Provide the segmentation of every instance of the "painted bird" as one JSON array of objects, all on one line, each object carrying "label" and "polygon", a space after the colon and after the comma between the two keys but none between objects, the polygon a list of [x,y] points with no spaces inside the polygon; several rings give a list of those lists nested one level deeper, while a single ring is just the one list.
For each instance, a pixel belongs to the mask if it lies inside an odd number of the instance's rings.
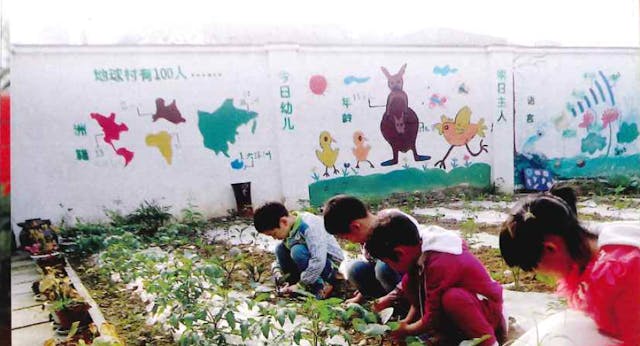
[{"label": "painted bird", "polygon": [[370,151],[371,146],[366,143],[367,139],[362,131],[355,131],[353,134],[353,141],[355,146],[352,150],[353,154],[357,161],[355,168],[359,168],[359,162],[364,161],[368,162],[373,169],[374,167],[371,161],[368,160],[368,155]]},{"label": "painted bird", "polygon": [[475,153],[470,150],[468,143],[476,136],[485,137],[486,126],[483,118],[474,124],[470,122],[472,112],[468,106],[464,106],[458,111],[454,120],[442,115],[441,119],[441,123],[434,125],[440,135],[444,135],[445,139],[451,146],[443,158],[434,164],[446,170],[445,161],[454,147],[464,145],[472,156],[477,156],[483,151],[488,152],[486,144],[483,144],[482,138],[480,141],[480,150]]},{"label": "painted bird", "polygon": [[316,150],[315,152],[317,157],[320,161],[325,167],[325,172],[322,176],[328,177],[329,175],[328,171],[329,167],[333,167],[334,175],[339,173],[335,166],[335,161],[336,163],[339,151],[338,147],[335,149],[331,148],[331,142],[336,143],[336,142],[328,131],[322,131],[319,137],[319,144],[322,150]]}]

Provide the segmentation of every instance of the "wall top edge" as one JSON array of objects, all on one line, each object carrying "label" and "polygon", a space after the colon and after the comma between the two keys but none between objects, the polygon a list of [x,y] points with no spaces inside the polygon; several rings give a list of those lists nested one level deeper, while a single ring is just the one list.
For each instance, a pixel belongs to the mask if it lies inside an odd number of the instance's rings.
[{"label": "wall top edge", "polygon": [[484,53],[515,53],[524,54],[531,53],[564,54],[568,53],[583,54],[608,54],[612,53],[633,54],[640,54],[640,47],[531,47],[508,45],[471,46],[438,46],[416,45],[316,45],[302,44],[276,44],[254,45],[126,45],[40,45],[14,44],[11,49],[14,54],[65,53],[71,52],[76,53],[89,53],[108,52],[112,53],[151,52],[164,52],[179,53],[200,52],[227,53],[239,52],[260,53],[275,51],[322,52],[334,52],[385,51],[432,52],[467,53],[471,52]]}]

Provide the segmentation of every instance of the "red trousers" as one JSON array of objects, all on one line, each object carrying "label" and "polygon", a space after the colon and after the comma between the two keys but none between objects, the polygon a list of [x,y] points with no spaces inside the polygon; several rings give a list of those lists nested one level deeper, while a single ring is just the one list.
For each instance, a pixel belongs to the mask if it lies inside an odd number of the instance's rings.
[{"label": "red trousers", "polygon": [[506,328],[503,316],[501,303],[493,302],[483,297],[479,298],[476,294],[470,292],[462,288],[454,288],[449,289],[443,294],[441,303],[443,316],[442,333],[442,337],[448,341],[441,345],[446,345],[453,344],[457,345],[461,341],[488,335],[491,337],[480,345],[482,346],[489,346],[493,345],[497,342],[501,343],[505,341],[506,337]]}]

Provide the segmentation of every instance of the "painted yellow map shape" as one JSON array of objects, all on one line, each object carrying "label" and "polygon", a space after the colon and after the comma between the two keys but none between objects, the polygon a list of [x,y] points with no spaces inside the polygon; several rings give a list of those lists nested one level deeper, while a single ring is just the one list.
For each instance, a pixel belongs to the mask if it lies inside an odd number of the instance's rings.
[{"label": "painted yellow map shape", "polygon": [[156,134],[150,134],[146,136],[145,142],[149,146],[157,147],[160,152],[170,166],[172,163],[172,147],[171,143],[172,139],[171,135],[167,131],[162,131]]}]

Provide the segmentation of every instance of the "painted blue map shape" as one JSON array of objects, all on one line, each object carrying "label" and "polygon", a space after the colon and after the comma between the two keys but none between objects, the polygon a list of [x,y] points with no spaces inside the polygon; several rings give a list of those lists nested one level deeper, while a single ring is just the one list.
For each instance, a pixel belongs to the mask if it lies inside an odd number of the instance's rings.
[{"label": "painted blue map shape", "polygon": [[[237,108],[233,104],[233,99],[226,99],[220,107],[211,113],[198,110],[198,127],[203,137],[205,147],[214,151],[217,156],[221,152],[228,158],[229,144],[235,143],[239,127],[246,124],[257,117],[258,113]],[[255,130],[256,126],[255,121],[252,127],[252,134]]]}]

